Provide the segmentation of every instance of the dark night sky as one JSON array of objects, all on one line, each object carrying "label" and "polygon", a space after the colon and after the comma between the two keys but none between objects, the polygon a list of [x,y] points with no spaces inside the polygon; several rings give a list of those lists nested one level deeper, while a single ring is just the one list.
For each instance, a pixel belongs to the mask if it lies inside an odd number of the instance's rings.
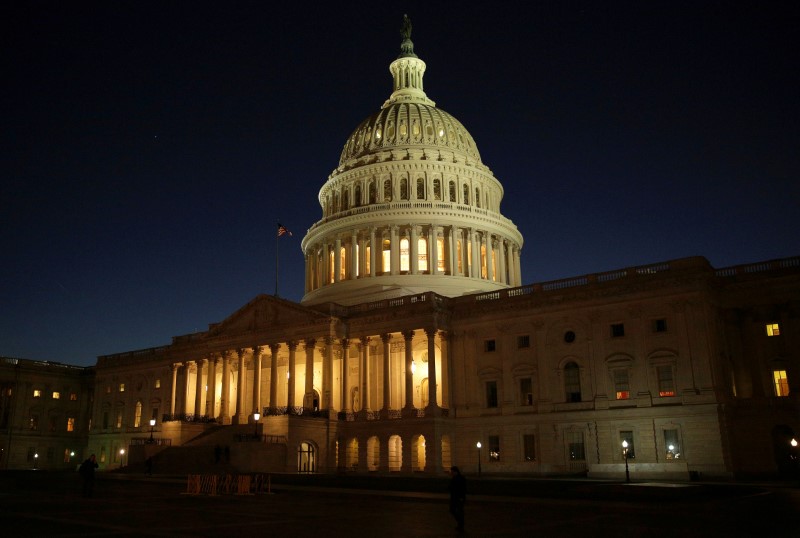
[{"label": "dark night sky", "polygon": [[17,2],[4,8],[0,202],[0,355],[90,365],[100,355],[158,346],[222,320],[260,293],[275,293],[275,223],[280,220],[295,236],[280,239],[280,296],[299,301],[303,293],[302,236],[322,214],[316,194],[337,164],[345,140],[362,119],[379,109],[392,90],[388,65],[399,54],[401,14],[411,17],[415,50],[426,63],[425,90],[438,106],[458,118],[474,136],[483,159],[504,186],[503,214],[515,222],[525,238],[522,263],[524,283],[538,282],[697,255],[720,267],[800,255],[800,10],[796,2],[661,1],[553,2],[344,2],[316,8],[297,2]]}]

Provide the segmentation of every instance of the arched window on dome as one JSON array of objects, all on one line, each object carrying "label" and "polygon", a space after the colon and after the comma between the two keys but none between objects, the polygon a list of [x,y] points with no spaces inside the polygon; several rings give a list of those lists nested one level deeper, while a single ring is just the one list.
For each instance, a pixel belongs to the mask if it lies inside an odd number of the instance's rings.
[{"label": "arched window on dome", "polygon": [[420,136],[420,132],[421,132],[419,124],[417,120],[414,120],[412,126],[412,133],[415,138],[417,138]]},{"label": "arched window on dome", "polygon": [[428,243],[426,237],[420,237],[418,240],[418,270],[421,272],[426,272],[428,269],[428,260],[427,247]]},{"label": "arched window on dome", "polygon": [[424,179],[421,177],[416,179],[416,198],[421,200],[425,200],[425,190]]},{"label": "arched window on dome", "polygon": [[456,202],[456,189],[455,182],[450,180],[449,185],[449,200],[452,204]]},{"label": "arched window on dome", "polygon": [[439,179],[434,179],[433,183],[434,199],[434,200],[441,201],[442,197],[441,188],[441,180]]},{"label": "arched window on dome", "polygon": [[465,183],[463,186],[463,204],[465,205],[469,205],[469,198],[470,200],[469,191],[469,186]]},{"label": "arched window on dome", "polygon": [[[349,209],[349,191],[346,187],[342,193],[342,203],[341,208],[344,212],[345,211]],[[337,212],[338,210],[338,200],[337,202]]]},{"label": "arched window on dome", "polygon": [[369,183],[368,191],[369,201],[370,204],[374,204],[377,202],[377,198],[375,181],[373,180],[372,179]]},{"label": "arched window on dome", "polygon": [[383,182],[383,198],[384,202],[392,202],[392,187],[391,180],[388,179]]},{"label": "arched window on dome", "polygon": [[407,136],[408,132],[407,126],[404,120],[400,124],[399,128],[399,132],[401,137],[404,138]]},{"label": "arched window on dome", "polygon": [[332,213],[335,213],[339,211],[339,194],[338,192],[334,192],[333,200]]},{"label": "arched window on dome", "polygon": [[384,239],[382,243],[382,266],[381,271],[385,274],[389,274],[391,270],[391,241],[388,239]]},{"label": "arched window on dome", "polygon": [[408,200],[409,198],[408,180],[406,178],[402,178],[400,184],[400,199],[403,200]]},{"label": "arched window on dome", "polygon": [[482,207],[481,206],[481,201],[480,192],[479,188],[476,187],[475,192],[475,203],[478,208]]},{"label": "arched window on dome", "polygon": [[408,272],[410,269],[410,244],[408,239],[404,237],[404,238],[400,240],[400,272]]},{"label": "arched window on dome", "polygon": [[353,207],[357,207],[361,206],[362,200],[362,191],[361,186],[362,185],[358,184],[355,187],[355,191],[353,203]]}]

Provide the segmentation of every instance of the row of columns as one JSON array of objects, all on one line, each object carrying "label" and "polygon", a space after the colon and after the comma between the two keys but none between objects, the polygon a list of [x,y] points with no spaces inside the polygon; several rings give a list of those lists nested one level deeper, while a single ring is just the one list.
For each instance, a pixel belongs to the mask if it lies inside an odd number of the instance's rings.
[{"label": "row of columns", "polygon": [[[194,399],[194,414],[214,418],[223,423],[246,423],[253,413],[262,411],[261,385],[264,353],[268,350],[270,354],[269,408],[278,408],[278,355],[281,343],[220,353],[216,356],[172,364],[171,415],[186,413],[191,395]],[[358,345],[358,384],[365,412],[370,412],[371,390],[378,388],[371,386],[369,343],[373,337],[365,336],[354,340],[346,338],[339,341],[342,353],[341,399],[337,410],[350,412],[350,345]],[[314,338],[305,340],[305,396],[303,406],[310,411],[319,409],[336,410],[332,401],[334,338],[324,338],[322,376],[319,380],[321,402],[314,402],[311,396],[314,392],[314,359],[317,342]],[[438,409],[437,385],[436,337],[438,333],[444,365],[449,364],[446,333],[433,329],[425,329],[427,340],[428,372],[428,408]],[[415,330],[402,331],[404,343],[405,402],[403,412],[414,413],[413,341]],[[387,416],[390,408],[392,372],[390,365],[390,352],[391,334],[379,335],[382,345],[382,392],[381,413]],[[295,384],[297,342],[287,342],[288,353],[287,408],[295,407]],[[238,368],[235,409],[233,416],[230,415],[231,382],[233,366]],[[253,387],[246,387],[246,359],[249,354],[253,368]],[[179,389],[185,396],[183,410],[177,410]],[[217,394],[216,376],[221,367],[221,394]],[[184,370],[183,385],[179,386],[179,370]],[[191,372],[195,372],[194,387],[190,386]],[[203,413],[205,386],[209,387],[204,404],[207,412]],[[214,416],[218,401],[220,410],[218,416]],[[250,396],[249,410],[246,402],[248,391]],[[204,384],[203,371],[207,372]]]},{"label": "row of columns", "polygon": [[[512,286],[521,286],[520,255],[519,246],[500,236],[474,228],[432,225],[426,227],[412,224],[402,228],[396,224],[385,228],[370,227],[368,231],[353,229],[347,237],[312,245],[306,250],[306,290],[311,291],[320,287],[341,281],[343,272],[347,281],[363,277],[374,277],[387,272],[384,267],[378,268],[378,262],[382,263],[383,241],[388,237],[390,244],[390,266],[387,273],[394,275],[401,274],[400,240],[406,238],[409,242],[409,274],[420,274],[419,264],[418,239],[427,234],[427,247],[428,274],[447,274],[495,281]],[[444,271],[439,270],[439,256],[438,241],[440,236],[444,236]],[[341,253],[343,246],[345,250],[344,268]],[[481,252],[486,251],[486,258],[482,259]],[[461,247],[459,260],[459,242]],[[424,228],[427,233],[421,233]]]}]

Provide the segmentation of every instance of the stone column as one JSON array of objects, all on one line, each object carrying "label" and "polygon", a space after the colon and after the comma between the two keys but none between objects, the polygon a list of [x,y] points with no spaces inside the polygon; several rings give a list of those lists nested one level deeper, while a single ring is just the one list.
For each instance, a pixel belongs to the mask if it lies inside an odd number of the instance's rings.
[{"label": "stone column", "polygon": [[450,392],[450,385],[452,377],[451,371],[452,365],[450,354],[450,350],[449,333],[443,331],[439,331],[441,364],[440,368],[441,374],[441,378],[440,383],[442,387],[442,401],[438,404],[443,408],[449,408],[450,404],[452,400]]},{"label": "stone column", "polygon": [[322,401],[321,409],[323,409],[328,413],[334,409],[332,398],[332,391],[333,387],[332,376],[333,348],[333,339],[330,337],[325,337],[325,353],[323,359]]},{"label": "stone column", "polygon": [[203,382],[203,368],[207,361],[206,359],[202,359],[197,361],[196,371],[197,369],[195,388],[195,402],[194,413],[196,418],[203,416],[203,409],[202,402],[204,391]]},{"label": "stone column", "polygon": [[439,227],[431,224],[429,236],[430,268],[430,275],[438,274],[438,239]]},{"label": "stone column", "polygon": [[244,359],[244,354],[245,350],[241,348],[236,350],[238,359],[237,363],[238,367],[237,384],[237,390],[235,410],[235,419],[236,424],[245,424],[248,422],[244,412],[245,407],[244,405],[245,387],[246,367]]},{"label": "stone column", "polygon": [[494,277],[493,256],[493,241],[492,237],[488,232],[484,232],[484,241],[486,245],[486,279],[489,281],[493,281]]},{"label": "stone column", "polygon": [[505,240],[501,239],[498,239],[498,266],[499,276],[498,281],[505,284],[508,281],[506,271],[506,266],[505,264],[506,260],[505,256],[506,244]]},{"label": "stone column", "polygon": [[172,363],[172,379],[171,396],[171,400],[170,415],[174,417],[176,414],[176,405],[177,383],[177,375],[178,369],[181,365],[181,363]]},{"label": "stone column", "polygon": [[314,359],[314,353],[316,342],[314,339],[307,339],[305,342],[306,366],[305,385],[305,391],[304,406],[306,411],[313,411],[313,405]]},{"label": "stone column", "polygon": [[424,329],[427,337],[428,359],[428,410],[438,410],[437,393],[436,353],[435,340],[437,331],[433,328]]},{"label": "stone column", "polygon": [[278,406],[277,397],[277,376],[278,378],[277,366],[278,352],[280,348],[280,344],[270,344],[271,355],[270,364],[270,391],[269,408],[270,412],[274,413]]},{"label": "stone column", "polygon": [[341,411],[346,413],[351,411],[350,404],[350,399],[349,395],[350,391],[349,376],[349,340],[345,338],[341,340],[342,354],[342,366],[341,389],[341,406],[340,404]]},{"label": "stone column", "polygon": [[190,383],[189,375],[191,370],[195,365],[195,361],[186,361],[184,364],[184,368],[185,376],[183,380],[183,386],[182,390],[183,398],[183,413],[186,414],[188,419],[188,407],[190,391],[191,390]]},{"label": "stone column", "polygon": [[399,227],[396,225],[392,225],[390,229],[390,270],[392,275],[396,275],[399,274]]},{"label": "stone column", "polygon": [[454,225],[450,227],[449,242],[449,251],[447,259],[448,261],[450,275],[458,275],[457,244],[457,238],[458,228]]},{"label": "stone column", "polygon": [[257,345],[252,346],[254,373],[254,377],[252,395],[252,409],[251,413],[262,413],[261,402],[262,362],[262,347]]},{"label": "stone column", "polygon": [[390,398],[391,394],[390,387],[390,350],[391,334],[381,334],[381,340],[383,344],[383,402],[381,410],[381,417],[385,419],[388,418],[391,402]]},{"label": "stone column", "polygon": [[410,243],[409,247],[410,265],[410,272],[415,275],[419,273],[418,246],[418,226],[415,224],[411,224],[410,229]]},{"label": "stone column", "polygon": [[377,252],[378,248],[376,238],[376,231],[375,227],[371,227],[370,230],[370,277],[375,277],[377,273],[376,260]]},{"label": "stone column", "polygon": [[[414,334],[414,330],[409,330],[402,333],[405,341],[405,404],[403,410],[403,415],[408,416],[413,416],[414,412],[413,383],[414,382],[412,368],[413,359],[412,344]],[[403,445],[405,452],[405,441]]]},{"label": "stone column", "polygon": [[369,354],[369,337],[361,336],[360,341],[361,361],[360,372],[362,408],[365,413],[366,413],[371,411],[370,402],[370,377]]},{"label": "stone column", "polygon": [[470,274],[471,278],[481,279],[480,249],[477,233],[474,228],[470,228],[470,237],[472,256],[472,264]]},{"label": "stone column", "polygon": [[335,283],[340,281],[341,267],[341,257],[340,253],[341,249],[341,239],[336,237],[334,245],[334,277],[333,281]]},{"label": "stone column", "polygon": [[214,419],[216,418],[216,402],[217,398],[216,387],[216,380],[217,364],[219,359],[217,356],[211,355],[208,362],[208,369],[207,384],[209,387],[209,392],[206,403],[206,414],[209,418]]},{"label": "stone column", "polygon": [[517,281],[516,285],[518,286],[522,285],[521,265],[520,260],[521,262],[521,252],[518,247],[514,249],[514,258],[515,258],[514,262],[515,270]]},{"label": "stone column", "polygon": [[220,422],[223,424],[230,424],[231,421],[229,405],[230,399],[230,352],[226,351],[222,355],[223,368],[222,373],[221,387],[220,412]]},{"label": "stone column", "polygon": [[358,247],[358,239],[356,230],[351,230],[350,249],[350,274],[349,279],[354,280],[358,278],[359,260],[360,250]]},{"label": "stone column", "polygon": [[295,380],[296,373],[295,371],[297,342],[293,341],[289,341],[287,344],[289,351],[288,371],[287,380],[287,413],[291,413],[296,404],[295,403],[295,386],[296,378]]}]

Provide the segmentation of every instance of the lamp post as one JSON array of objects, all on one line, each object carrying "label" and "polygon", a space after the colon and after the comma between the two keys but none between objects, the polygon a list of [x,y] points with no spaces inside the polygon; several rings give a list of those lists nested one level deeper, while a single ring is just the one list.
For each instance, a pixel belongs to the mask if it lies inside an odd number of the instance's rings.
[{"label": "lamp post", "polygon": [[253,415],[255,428],[254,433],[254,438],[258,438],[258,422],[261,417],[260,413],[256,412]]},{"label": "lamp post", "polygon": [[154,443],[154,439],[153,435],[154,427],[156,423],[156,419],[155,418],[151,418],[149,422],[150,424],[151,429],[150,434],[149,443]]},{"label": "lamp post", "polygon": [[38,469],[37,468],[38,457],[39,457],[38,453],[35,453],[34,456],[34,470]]},{"label": "lamp post", "polygon": [[482,445],[480,441],[476,443],[476,445],[478,452],[478,474],[480,478],[481,472],[481,449]]},{"label": "lamp post", "polygon": [[628,483],[630,482],[630,478],[628,462],[628,448],[629,444],[628,444],[627,440],[623,440],[622,444],[624,460],[625,462],[625,466],[626,482]]},{"label": "lamp post", "polygon": [[120,448],[122,449],[119,450],[120,458],[120,467],[123,467],[124,465],[124,461],[125,449]]},{"label": "lamp post", "polygon": [[797,439],[793,437],[790,441],[790,452],[789,456],[791,464],[791,471],[796,479],[800,476],[800,461],[798,458],[798,443]]}]

